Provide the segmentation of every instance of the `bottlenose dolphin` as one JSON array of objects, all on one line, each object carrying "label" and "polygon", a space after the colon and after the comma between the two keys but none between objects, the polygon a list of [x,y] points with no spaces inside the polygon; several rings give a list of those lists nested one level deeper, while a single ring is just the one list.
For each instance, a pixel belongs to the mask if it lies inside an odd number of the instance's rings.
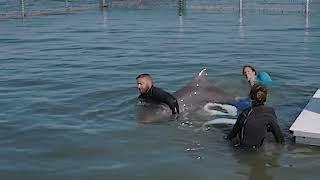
[{"label": "bottlenose dolphin", "polygon": [[[186,114],[189,114],[193,112],[198,112],[199,110],[208,115],[229,115],[234,116],[237,114],[237,110],[235,106],[229,105],[236,99],[234,97],[227,94],[221,89],[215,86],[207,80],[207,69],[202,69],[189,83],[180,89],[173,93],[179,103],[180,117]],[[171,115],[171,111],[168,106],[164,104],[158,105],[151,105],[138,111],[138,120],[145,123],[150,122],[156,122],[172,120],[174,118],[176,118]]]},{"label": "bottlenose dolphin", "polygon": [[210,103],[227,104],[233,101],[233,97],[228,95],[221,89],[213,85],[207,79],[207,71],[206,69],[202,69],[193,79],[192,81],[182,88],[173,93],[173,94],[177,99],[179,104],[180,112],[188,111],[192,111],[199,107],[204,107],[205,104]]}]

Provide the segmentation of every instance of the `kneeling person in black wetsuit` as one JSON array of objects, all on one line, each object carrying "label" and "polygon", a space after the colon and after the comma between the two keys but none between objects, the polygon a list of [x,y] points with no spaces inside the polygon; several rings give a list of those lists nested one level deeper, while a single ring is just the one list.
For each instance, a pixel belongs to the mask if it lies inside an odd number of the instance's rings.
[{"label": "kneeling person in black wetsuit", "polygon": [[266,87],[260,84],[256,84],[252,86],[250,93],[250,97],[252,100],[252,106],[244,110],[238,117],[236,123],[231,131],[227,137],[230,141],[238,135],[240,142],[240,146],[252,148],[258,148],[262,145],[265,138],[267,132],[270,131],[274,134],[275,140],[279,143],[283,143],[284,140],[283,135],[277,123],[277,118],[274,110],[270,107],[264,106],[267,96],[267,91]]},{"label": "kneeling person in black wetsuit", "polygon": [[153,82],[150,74],[141,74],[140,75],[136,77],[137,82],[137,86],[140,93],[140,95],[138,98],[143,100],[147,102],[158,103],[164,103],[168,105],[172,112],[172,114],[178,114],[179,112],[179,108],[178,103],[175,97],[169,93],[160,88],[153,86]]}]

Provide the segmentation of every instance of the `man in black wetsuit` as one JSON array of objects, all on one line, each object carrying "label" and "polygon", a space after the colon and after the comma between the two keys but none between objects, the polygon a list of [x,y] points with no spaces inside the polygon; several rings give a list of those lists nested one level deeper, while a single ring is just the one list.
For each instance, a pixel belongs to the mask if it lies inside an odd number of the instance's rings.
[{"label": "man in black wetsuit", "polygon": [[273,108],[265,106],[264,105],[267,95],[267,91],[266,87],[260,84],[256,84],[252,86],[250,93],[250,97],[252,100],[252,106],[244,110],[238,117],[236,123],[231,131],[227,137],[230,141],[238,135],[240,143],[238,145],[245,147],[254,148],[254,149],[258,148],[262,145],[265,138],[267,132],[270,131],[272,132],[275,138],[276,142],[283,143],[284,139],[280,128],[277,123],[277,118]]},{"label": "man in black wetsuit", "polygon": [[160,88],[153,86],[153,82],[150,74],[141,74],[136,77],[137,82],[137,86],[140,93],[140,95],[138,98],[143,100],[147,102],[156,103],[164,103],[168,105],[172,112],[172,114],[178,114],[179,112],[179,106],[177,101],[175,97],[169,93]]}]

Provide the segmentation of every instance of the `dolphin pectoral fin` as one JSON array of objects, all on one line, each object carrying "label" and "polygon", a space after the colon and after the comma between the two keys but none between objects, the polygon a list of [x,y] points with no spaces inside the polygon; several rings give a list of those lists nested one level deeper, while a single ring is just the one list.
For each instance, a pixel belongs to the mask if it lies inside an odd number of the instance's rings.
[{"label": "dolphin pectoral fin", "polygon": [[220,124],[227,124],[234,125],[236,123],[236,119],[222,118],[218,118],[213,120],[208,121],[203,124],[203,127],[211,125]]},{"label": "dolphin pectoral fin", "polygon": [[228,110],[227,110],[220,106],[208,106],[208,109],[211,111],[219,111],[223,113],[228,113]]}]

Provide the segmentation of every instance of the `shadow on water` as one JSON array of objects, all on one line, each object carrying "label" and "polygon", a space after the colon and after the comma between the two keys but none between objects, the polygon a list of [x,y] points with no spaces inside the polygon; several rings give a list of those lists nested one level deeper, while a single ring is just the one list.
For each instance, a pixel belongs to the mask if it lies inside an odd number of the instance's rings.
[{"label": "shadow on water", "polygon": [[311,98],[309,102],[305,108],[307,110],[320,114],[320,105],[319,107],[320,102],[320,98]]},{"label": "shadow on water", "polygon": [[209,115],[204,113],[204,111],[200,108],[194,111],[190,111],[182,112],[178,115],[172,115],[170,110],[168,106],[161,104],[160,105],[154,104],[149,104],[146,106],[138,103],[136,106],[135,110],[136,120],[138,123],[145,124],[155,124],[167,122],[174,121],[179,124],[185,126],[191,126],[195,125],[197,127],[201,127],[203,123],[207,121],[209,117]]},{"label": "shadow on water", "polygon": [[145,105],[137,104],[136,107],[136,119],[138,123],[157,123],[166,122],[174,120],[174,119],[171,115],[170,109],[169,109],[164,105],[151,104]]},{"label": "shadow on water", "polygon": [[244,174],[251,180],[272,180],[275,175],[275,171],[273,171],[279,167],[279,159],[281,154],[283,150],[283,146],[276,144],[266,143],[258,150],[251,150],[238,148],[234,148],[234,152],[233,155],[238,162],[239,164],[248,166],[249,170],[248,174]]}]

